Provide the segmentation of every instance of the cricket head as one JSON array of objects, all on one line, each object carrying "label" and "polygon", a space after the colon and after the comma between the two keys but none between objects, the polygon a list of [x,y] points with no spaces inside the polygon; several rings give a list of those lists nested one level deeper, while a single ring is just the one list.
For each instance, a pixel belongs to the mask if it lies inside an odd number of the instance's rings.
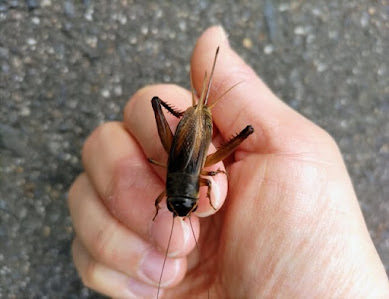
[{"label": "cricket head", "polygon": [[176,196],[172,197],[168,197],[167,202],[168,202],[167,206],[169,211],[170,211],[176,216],[183,217],[187,217],[190,213],[195,211],[197,207],[197,199],[190,198],[181,196]]}]

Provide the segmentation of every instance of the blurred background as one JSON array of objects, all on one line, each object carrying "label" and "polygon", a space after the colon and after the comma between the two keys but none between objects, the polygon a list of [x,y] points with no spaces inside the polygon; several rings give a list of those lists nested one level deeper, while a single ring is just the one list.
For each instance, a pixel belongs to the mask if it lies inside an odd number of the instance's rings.
[{"label": "blurred background", "polygon": [[389,91],[388,60],[389,1],[352,0],[348,1],[326,0],[307,1],[249,0],[216,2],[207,0],[171,2],[117,0],[109,1],[75,0],[0,0],[0,298],[96,298],[100,296],[82,286],[71,261],[70,248],[73,232],[66,202],[69,186],[81,171],[80,150],[85,139],[96,126],[108,120],[121,120],[123,107],[130,96],[140,87],[156,82],[173,83],[189,87],[189,62],[192,49],[198,36],[210,25],[222,24],[228,33],[232,47],[248,62],[281,99],[332,134],[339,144],[354,184],[372,238],[389,274]]}]

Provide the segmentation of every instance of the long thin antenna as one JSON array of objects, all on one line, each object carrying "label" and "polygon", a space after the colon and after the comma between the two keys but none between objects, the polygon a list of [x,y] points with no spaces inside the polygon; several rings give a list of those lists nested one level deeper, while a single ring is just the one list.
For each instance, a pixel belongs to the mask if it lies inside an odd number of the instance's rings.
[{"label": "long thin antenna", "polygon": [[[200,251],[197,239],[196,238],[192,224],[190,216],[189,218],[188,216],[189,220],[191,229],[193,237],[195,241],[196,247],[199,257],[200,257]],[[208,281],[207,274],[205,271],[204,273],[206,281]],[[208,299],[210,298],[209,287],[208,289]]]},{"label": "long thin antenna", "polygon": [[175,216],[173,213],[173,219],[170,234],[168,242],[167,248],[164,259],[162,269],[160,276],[158,287],[157,295],[157,299],[159,298],[160,288],[161,283],[164,269],[168,253],[168,252],[170,245],[173,231],[174,225],[174,220]]},{"label": "long thin antenna", "polygon": [[208,108],[211,109],[217,104],[219,100],[235,87],[240,84],[243,83],[244,83],[244,81],[240,81],[242,82],[239,82],[233,85],[233,86],[229,88],[214,101]]},{"label": "long thin antenna", "polygon": [[217,47],[215,55],[211,72],[207,88],[207,91],[206,96],[204,101],[204,105],[206,105],[208,101],[209,94],[214,72],[217,59],[218,54],[219,52],[219,48],[221,47]]}]

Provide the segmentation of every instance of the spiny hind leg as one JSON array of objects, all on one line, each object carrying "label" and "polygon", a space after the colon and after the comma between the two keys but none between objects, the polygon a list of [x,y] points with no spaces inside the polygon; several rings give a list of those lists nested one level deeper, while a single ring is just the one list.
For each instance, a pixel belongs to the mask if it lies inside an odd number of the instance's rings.
[{"label": "spiny hind leg", "polygon": [[160,206],[159,205],[162,200],[165,196],[166,194],[166,190],[162,191],[160,195],[159,195],[155,201],[155,204],[156,212],[153,218],[153,222],[154,221],[157,215],[160,208]]},{"label": "spiny hind leg", "polygon": [[230,154],[234,152],[239,145],[250,135],[254,132],[253,126],[249,125],[244,129],[237,135],[228,141],[225,145],[218,149],[215,153],[211,154],[206,158],[205,167],[207,167],[213,165],[229,156]]},{"label": "spiny hind leg", "polygon": [[153,97],[151,101],[156,121],[159,136],[162,144],[166,152],[169,153],[172,142],[174,137],[170,127],[164,115],[162,109],[162,105],[166,109],[172,114],[178,118],[182,116],[183,112],[177,111],[171,107],[166,103],[157,97]]},{"label": "spiny hind leg", "polygon": [[211,206],[215,211],[216,209],[213,204],[211,198],[211,194],[212,184],[210,180],[205,178],[200,178],[200,186],[206,186],[208,187],[207,192],[207,196],[209,200],[209,202]]}]

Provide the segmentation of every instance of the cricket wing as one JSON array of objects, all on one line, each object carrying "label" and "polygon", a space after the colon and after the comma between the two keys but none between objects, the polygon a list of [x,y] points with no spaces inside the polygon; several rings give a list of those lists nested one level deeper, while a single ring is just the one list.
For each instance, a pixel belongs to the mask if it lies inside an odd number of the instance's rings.
[{"label": "cricket wing", "polygon": [[201,109],[199,114],[195,107],[190,107],[185,113],[178,125],[174,136],[172,146],[169,154],[168,171],[172,172],[181,171],[194,174],[199,173],[204,164],[206,156],[212,137],[212,122],[210,114],[208,114],[206,110]]}]

